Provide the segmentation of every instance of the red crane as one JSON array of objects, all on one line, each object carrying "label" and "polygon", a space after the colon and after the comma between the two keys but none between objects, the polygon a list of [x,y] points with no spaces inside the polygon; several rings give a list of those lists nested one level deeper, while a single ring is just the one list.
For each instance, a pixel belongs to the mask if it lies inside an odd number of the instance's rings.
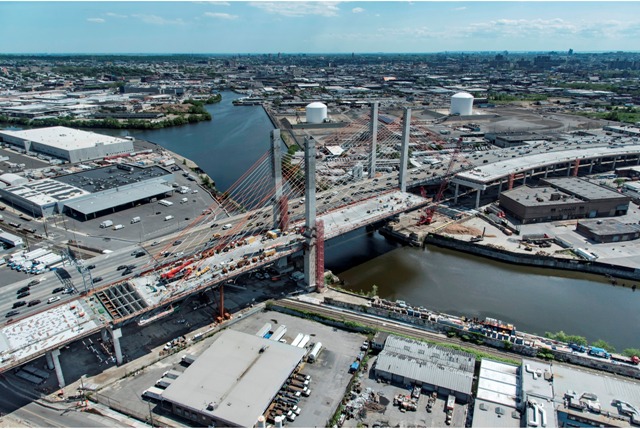
[{"label": "red crane", "polygon": [[[457,143],[455,148],[451,155],[450,161],[437,193],[430,206],[426,208],[425,213],[421,217],[417,224],[418,225],[427,225],[431,224],[433,217],[447,187],[451,176],[451,172],[456,161],[461,148],[461,138]],[[421,190],[422,196],[425,197],[426,193],[422,187]]]}]

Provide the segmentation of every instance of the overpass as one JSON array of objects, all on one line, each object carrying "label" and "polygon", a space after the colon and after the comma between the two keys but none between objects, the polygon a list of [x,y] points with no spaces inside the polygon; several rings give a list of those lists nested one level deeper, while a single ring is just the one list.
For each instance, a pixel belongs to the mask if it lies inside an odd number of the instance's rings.
[{"label": "overpass", "polygon": [[[239,275],[271,264],[297,252],[302,252],[304,257],[305,286],[310,289],[323,287],[324,259],[323,244],[325,240],[427,205],[430,201],[406,191],[417,186],[437,186],[443,179],[451,154],[445,150],[428,155],[440,158],[440,163],[432,165],[417,157],[411,160],[415,168],[408,170],[411,109],[406,109],[402,125],[400,151],[383,158],[398,142],[396,127],[379,133],[376,119],[367,124],[370,138],[361,143],[361,136],[345,144],[349,151],[340,163],[357,166],[366,154],[368,178],[354,169],[348,182],[316,183],[316,145],[313,138],[305,140],[305,152],[302,160],[282,155],[278,129],[272,132],[270,150],[230,188],[218,206],[197,218],[184,232],[164,239],[162,244],[155,246],[148,243],[144,248],[151,254],[141,259],[143,266],[120,278],[112,273],[117,265],[132,259],[125,251],[92,259],[103,273],[111,273],[111,281],[98,289],[85,279],[87,272],[71,273],[72,280],[84,282],[83,296],[71,298],[61,304],[16,320],[0,328],[0,373],[46,354],[49,368],[55,368],[60,386],[65,384],[59,361],[60,349],[65,345],[98,332],[112,337],[118,364],[122,362],[119,340],[122,326],[130,322],[147,323],[185,297],[219,285]],[[613,145],[608,142],[588,142],[578,139],[557,147],[542,146],[514,155],[514,149],[493,150],[465,156],[454,164],[452,181],[456,186],[456,197],[461,186],[475,190],[479,194],[490,186],[512,186],[514,180],[522,178],[524,182],[534,175],[558,174],[564,168],[568,174],[590,171],[597,166],[640,162],[640,146],[629,140]],[[377,165],[395,164],[399,166],[399,173],[376,174]],[[268,229],[279,229],[283,234],[267,234]],[[376,116],[378,107],[374,105],[372,117]],[[236,213],[229,217],[223,217],[227,211]]]}]

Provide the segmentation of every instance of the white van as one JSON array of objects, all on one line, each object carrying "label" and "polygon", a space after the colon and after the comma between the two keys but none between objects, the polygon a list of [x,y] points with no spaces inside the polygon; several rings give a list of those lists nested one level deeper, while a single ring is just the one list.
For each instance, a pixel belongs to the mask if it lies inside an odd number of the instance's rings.
[{"label": "white van", "polygon": [[165,216],[164,220],[167,221],[171,220],[175,217],[172,215],[167,215],[169,216]]},{"label": "white van", "polygon": [[188,202],[188,198],[182,198],[181,200],[181,204],[186,203]]},{"label": "white van", "polygon": [[222,230],[227,230],[232,228],[232,224],[225,224],[222,228]]},{"label": "white van", "polygon": [[141,218],[138,216],[131,218],[131,224],[137,223],[141,221]]},{"label": "white van", "polygon": [[56,297],[52,297],[48,299],[47,303],[49,303],[49,304],[60,300],[61,299],[60,296],[54,296]]},{"label": "white van", "polygon": [[124,225],[120,224],[116,225],[113,228],[113,230],[119,230],[124,228]]}]

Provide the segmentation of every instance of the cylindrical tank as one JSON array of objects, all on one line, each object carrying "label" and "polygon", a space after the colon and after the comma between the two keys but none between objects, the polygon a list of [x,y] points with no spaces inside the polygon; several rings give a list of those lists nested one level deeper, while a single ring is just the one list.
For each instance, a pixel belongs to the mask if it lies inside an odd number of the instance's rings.
[{"label": "cylindrical tank", "polygon": [[284,416],[280,415],[281,416],[276,416],[274,419],[274,427],[277,428],[282,428],[283,426],[283,424]]},{"label": "cylindrical tank", "polygon": [[312,102],[306,106],[306,122],[316,124],[323,123],[327,116],[327,106],[320,102]]},{"label": "cylindrical tank", "polygon": [[474,97],[470,94],[465,92],[460,92],[455,94],[451,98],[451,106],[450,111],[451,115],[458,114],[462,116],[472,115],[472,111],[473,101]]},{"label": "cylindrical tank", "polygon": [[266,421],[264,416],[262,415],[261,414],[258,418],[257,425],[258,428],[266,428]]}]

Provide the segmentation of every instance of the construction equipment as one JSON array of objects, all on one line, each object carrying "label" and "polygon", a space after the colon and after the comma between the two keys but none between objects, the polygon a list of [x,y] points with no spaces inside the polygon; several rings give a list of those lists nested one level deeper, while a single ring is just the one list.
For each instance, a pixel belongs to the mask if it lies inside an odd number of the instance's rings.
[{"label": "construction equipment", "polygon": [[[454,150],[451,154],[451,158],[437,193],[433,200],[431,205],[425,209],[425,213],[420,218],[417,224],[418,226],[431,224],[433,217],[447,187],[451,176],[451,172],[456,161],[461,148],[461,140],[459,140]],[[426,193],[422,188],[423,198]]]}]

